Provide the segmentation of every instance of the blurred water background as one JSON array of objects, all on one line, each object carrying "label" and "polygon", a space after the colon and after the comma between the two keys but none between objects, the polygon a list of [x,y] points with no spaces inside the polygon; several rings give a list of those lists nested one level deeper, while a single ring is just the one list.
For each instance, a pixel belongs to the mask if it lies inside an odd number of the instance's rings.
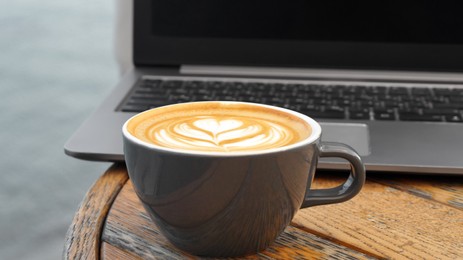
[{"label": "blurred water background", "polygon": [[61,259],[65,233],[80,202],[91,185],[110,164],[104,163],[87,162],[67,157],[63,152],[63,144],[105,97],[118,80],[118,73],[113,51],[113,33],[115,8],[113,0],[87,0],[71,1],[49,0],[16,0],[0,2],[0,207],[0,259]]}]

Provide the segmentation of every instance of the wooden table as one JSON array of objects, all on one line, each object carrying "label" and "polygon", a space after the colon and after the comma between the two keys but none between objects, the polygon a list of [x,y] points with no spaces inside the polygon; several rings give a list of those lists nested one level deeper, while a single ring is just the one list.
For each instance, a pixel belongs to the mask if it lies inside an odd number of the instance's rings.
[{"label": "wooden table", "polygon": [[[370,174],[366,184],[358,196],[345,203],[314,207],[298,211],[292,223],[270,248],[260,254],[248,256],[249,259],[261,258],[290,259],[367,259],[373,258],[410,259],[463,259],[463,177],[446,177],[402,175]],[[163,236],[149,218],[135,194],[124,165],[114,165],[97,181],[87,194],[75,216],[67,235],[63,254],[65,259],[109,259],[196,258],[174,248]],[[328,172],[319,172],[316,179],[316,187],[328,187],[342,181],[343,176]]]}]

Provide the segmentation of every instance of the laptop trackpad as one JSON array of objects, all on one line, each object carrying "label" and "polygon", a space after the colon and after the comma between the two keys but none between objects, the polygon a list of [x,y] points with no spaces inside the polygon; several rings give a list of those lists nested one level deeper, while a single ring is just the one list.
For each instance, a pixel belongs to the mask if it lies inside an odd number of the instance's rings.
[{"label": "laptop trackpad", "polygon": [[348,145],[352,147],[362,156],[366,156],[370,154],[369,134],[369,130],[367,124],[343,123],[329,123],[325,122],[320,124],[322,128],[322,141],[337,142],[343,143]]}]

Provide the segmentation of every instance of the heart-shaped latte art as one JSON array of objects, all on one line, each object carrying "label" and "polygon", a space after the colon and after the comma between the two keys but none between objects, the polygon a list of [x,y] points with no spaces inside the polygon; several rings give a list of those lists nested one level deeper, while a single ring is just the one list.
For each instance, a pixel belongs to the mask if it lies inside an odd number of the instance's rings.
[{"label": "heart-shaped latte art", "polygon": [[190,118],[174,118],[162,122],[152,126],[147,129],[147,135],[150,136],[153,142],[162,146],[182,149],[204,151],[239,151],[268,149],[283,146],[291,142],[295,137],[293,132],[287,127],[283,125],[263,119],[234,116],[227,117],[201,116]]}]

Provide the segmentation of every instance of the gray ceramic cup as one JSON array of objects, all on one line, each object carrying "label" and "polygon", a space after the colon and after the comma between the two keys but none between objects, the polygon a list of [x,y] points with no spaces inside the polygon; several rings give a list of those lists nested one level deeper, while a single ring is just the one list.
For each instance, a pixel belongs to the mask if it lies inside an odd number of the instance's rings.
[{"label": "gray ceramic cup", "polygon": [[[126,123],[123,127],[124,151],[128,172],[136,193],[155,224],[168,240],[178,248],[194,255],[214,257],[233,257],[256,253],[265,249],[283,232],[299,209],[319,205],[343,202],[350,199],[359,193],[365,181],[365,169],[360,157],[353,149],[343,144],[321,142],[322,129],[316,121],[302,114],[281,108],[265,106],[296,115],[310,125],[312,133],[308,138],[292,145],[268,150],[228,154],[220,153],[183,151],[165,148],[141,141],[128,132]],[[328,189],[310,189],[319,157],[339,157],[348,161],[351,166],[351,174],[341,186]]]}]

